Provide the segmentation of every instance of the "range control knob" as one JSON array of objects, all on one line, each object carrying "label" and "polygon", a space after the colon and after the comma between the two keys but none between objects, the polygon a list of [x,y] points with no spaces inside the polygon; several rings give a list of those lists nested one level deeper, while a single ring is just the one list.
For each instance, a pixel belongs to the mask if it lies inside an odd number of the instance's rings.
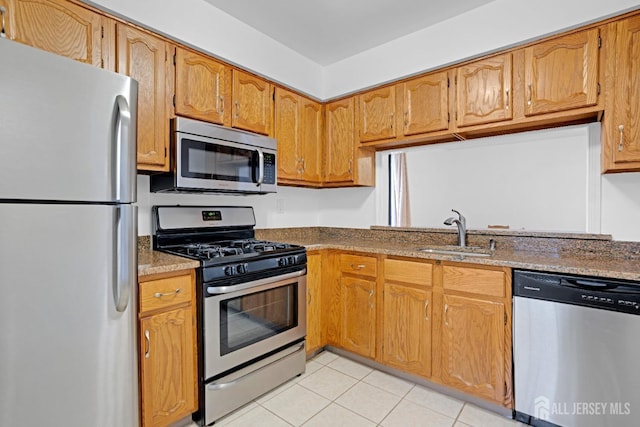
[{"label": "range control knob", "polygon": [[278,265],[281,266],[286,266],[287,264],[287,259],[285,258],[280,258],[278,261]]},{"label": "range control knob", "polygon": [[239,274],[242,274],[247,272],[247,270],[248,264],[244,263],[246,264],[241,264],[237,265],[236,270]]},{"label": "range control knob", "polygon": [[293,256],[289,256],[287,260],[289,265],[291,265],[295,264],[295,258]]},{"label": "range control knob", "polygon": [[224,274],[227,276],[231,276],[235,274],[234,267],[232,266],[226,266],[224,269]]}]

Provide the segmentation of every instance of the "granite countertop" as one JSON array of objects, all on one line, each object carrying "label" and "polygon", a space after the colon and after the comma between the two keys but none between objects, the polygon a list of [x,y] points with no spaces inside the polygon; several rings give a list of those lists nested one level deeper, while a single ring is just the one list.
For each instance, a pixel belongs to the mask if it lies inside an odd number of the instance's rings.
[{"label": "granite countertop", "polygon": [[[533,270],[640,281],[640,243],[613,241],[609,235],[592,234],[478,230],[470,230],[467,236],[469,245],[489,249],[489,239],[496,241],[496,249],[490,257],[448,255],[420,252],[419,248],[455,244],[456,233],[447,229],[420,229],[381,227],[362,229],[311,227],[256,230],[256,238],[265,239],[303,245],[309,250],[334,249],[406,257],[470,263]],[[198,261],[171,255],[152,250],[148,236],[139,237],[138,251],[139,263],[138,273],[139,277],[148,275],[196,268],[200,265]]]},{"label": "granite countertop", "polygon": [[[486,244],[480,240],[469,243],[470,246],[478,246],[489,249],[488,239],[493,238],[497,241],[495,250],[490,257],[448,255],[419,252],[420,247],[455,244],[455,235],[450,233],[445,234],[453,236],[453,240],[433,242],[424,236],[432,237],[433,232],[429,230],[402,229],[392,230],[386,227],[373,227],[369,230],[312,228],[306,233],[300,229],[263,229],[256,234],[260,238],[265,238],[303,245],[309,250],[333,249],[364,252],[394,256],[462,262],[543,271],[623,279],[640,281],[640,242],[613,242],[610,236],[551,233],[547,235],[540,233],[523,237],[519,232],[507,236],[505,232],[494,234],[489,232],[474,233],[487,239]],[[472,231],[467,237],[474,236]],[[417,237],[422,233],[423,238]]]},{"label": "granite countertop", "polygon": [[194,260],[172,255],[157,251],[153,251],[150,246],[149,240],[149,236],[143,236],[138,238],[138,277],[141,277],[156,274],[190,269],[199,267],[200,263]]}]

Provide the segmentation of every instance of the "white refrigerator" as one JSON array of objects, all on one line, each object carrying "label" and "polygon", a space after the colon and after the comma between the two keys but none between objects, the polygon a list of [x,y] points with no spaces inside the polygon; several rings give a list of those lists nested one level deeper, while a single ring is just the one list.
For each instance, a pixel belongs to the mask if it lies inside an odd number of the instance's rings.
[{"label": "white refrigerator", "polygon": [[137,265],[136,154],[136,130],[137,82],[129,78],[0,38],[0,250],[0,427],[132,427],[138,425],[138,394],[136,308]]}]

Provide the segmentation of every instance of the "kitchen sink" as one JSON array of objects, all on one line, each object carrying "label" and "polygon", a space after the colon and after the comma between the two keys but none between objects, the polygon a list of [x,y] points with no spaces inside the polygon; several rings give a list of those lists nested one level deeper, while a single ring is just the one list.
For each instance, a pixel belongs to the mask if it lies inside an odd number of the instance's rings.
[{"label": "kitchen sink", "polygon": [[473,257],[489,257],[493,254],[490,250],[478,247],[471,247],[449,246],[436,246],[432,247],[428,247],[418,248],[417,250],[421,252],[444,255],[448,255],[466,257],[466,256]]}]

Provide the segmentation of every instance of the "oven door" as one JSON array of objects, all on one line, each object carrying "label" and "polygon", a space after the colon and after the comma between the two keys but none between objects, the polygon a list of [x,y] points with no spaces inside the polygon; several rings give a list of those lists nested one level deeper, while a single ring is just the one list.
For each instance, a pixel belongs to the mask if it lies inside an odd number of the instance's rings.
[{"label": "oven door", "polygon": [[218,191],[238,191],[254,193],[276,192],[276,154],[275,150],[210,138],[178,133],[176,147],[176,186],[180,189],[194,189]]},{"label": "oven door", "polygon": [[[228,292],[218,293],[204,298],[204,362],[205,380],[264,356],[270,352],[305,337],[306,333],[306,270],[228,287],[219,288]],[[216,292],[216,288],[207,287],[208,293]]]}]

